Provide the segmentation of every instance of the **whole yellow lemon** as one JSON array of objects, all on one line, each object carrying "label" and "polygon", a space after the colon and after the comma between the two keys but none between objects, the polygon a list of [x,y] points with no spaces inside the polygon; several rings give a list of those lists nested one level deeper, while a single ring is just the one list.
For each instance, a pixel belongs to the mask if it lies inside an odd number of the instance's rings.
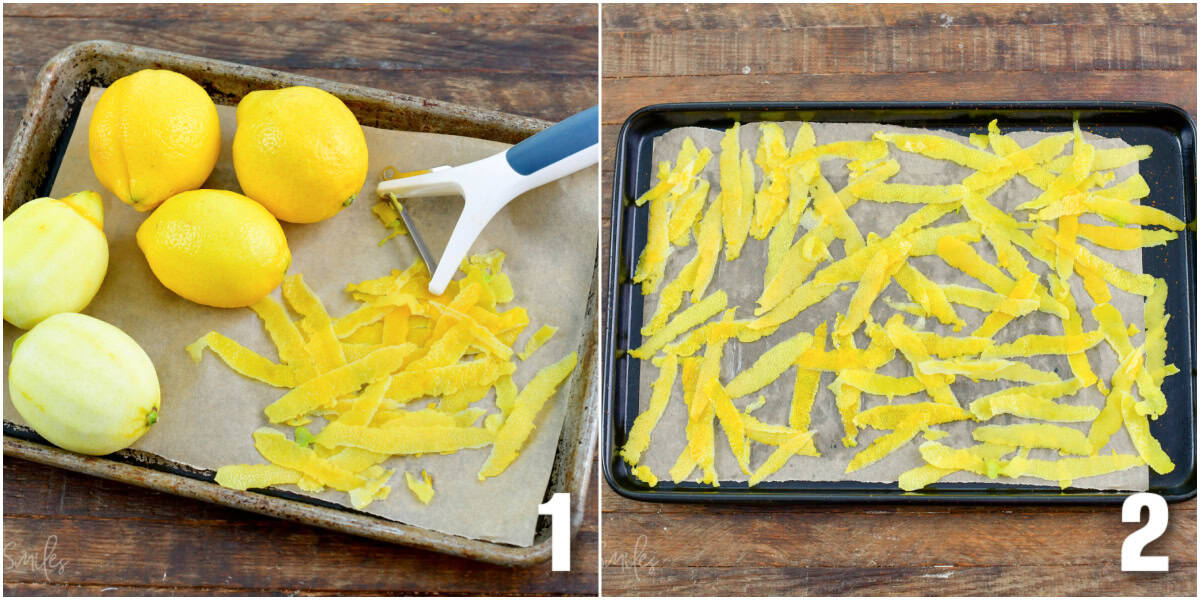
[{"label": "whole yellow lemon", "polygon": [[143,70],[117,80],[103,93],[96,106],[89,125],[89,155],[93,169],[99,181],[116,196],[140,211],[152,210],[166,199],[178,193],[199,188],[210,175],[218,159],[221,139],[217,109],[206,91],[185,75],[165,70]]},{"label": "whole yellow lemon", "polygon": [[246,95],[237,107],[237,125],[232,148],[234,168],[243,193],[259,202],[280,220],[296,223],[313,223],[329,218],[351,203],[364,184],[368,167],[367,147],[363,131],[353,114],[340,99],[318,88],[299,86],[276,90],[256,91]]},{"label": "whole yellow lemon", "polygon": [[15,408],[32,428],[52,443],[67,450],[92,455],[108,454],[127,447],[139,438],[157,421],[160,402],[160,388],[154,364],[136,341],[116,327],[98,319],[78,313],[60,313],[44,320],[14,342],[8,376],[10,397]]},{"label": "whole yellow lemon", "polygon": [[3,312],[5,321],[27,330],[53,314],[82,311],[97,293],[106,275],[109,257],[107,239],[103,231],[103,203],[98,193],[84,190],[61,199],[41,198],[23,204],[3,220]]},{"label": "whole yellow lemon", "polygon": [[284,233],[278,221],[261,205],[242,195],[230,191],[202,189],[185,192],[169,198],[142,223],[135,235],[153,273],[164,286],[184,298],[203,305],[225,308],[249,306],[279,286],[290,263],[291,257]]}]

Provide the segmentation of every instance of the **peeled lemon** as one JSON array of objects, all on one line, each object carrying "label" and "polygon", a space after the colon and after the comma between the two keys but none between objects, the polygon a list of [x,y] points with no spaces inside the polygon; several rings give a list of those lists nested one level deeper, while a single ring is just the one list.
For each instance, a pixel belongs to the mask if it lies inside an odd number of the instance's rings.
[{"label": "peeled lemon", "polygon": [[160,402],[160,387],[153,363],[136,341],[116,327],[98,319],[78,313],[60,313],[46,319],[14,342],[8,380],[10,397],[15,408],[31,427],[50,442],[66,450],[93,455],[108,454],[127,447],[138,439],[157,421]]},{"label": "peeled lemon", "polygon": [[82,311],[91,301],[106,276],[109,255],[107,240],[103,230],[103,207],[101,197],[95,192],[83,191],[61,199],[41,198],[25,203],[3,220],[3,263],[4,319],[18,328],[28,329],[55,313]]},{"label": "peeled lemon", "polygon": [[116,196],[140,211],[149,211],[174,194],[202,187],[217,162],[221,140],[218,116],[215,105],[205,90],[185,75],[165,70],[143,70],[117,80],[103,93],[94,110],[89,126],[88,147],[92,167],[99,181]]},{"label": "peeled lemon", "polygon": [[168,199],[144,221],[135,236],[153,273],[164,286],[184,298],[203,305],[226,308],[249,306],[279,286],[290,263],[291,256],[283,230],[277,220],[261,205],[242,195],[230,191],[202,189],[182,193]]},{"label": "peeled lemon", "polygon": [[296,223],[313,223],[331,217],[353,201],[365,182],[368,166],[367,147],[363,131],[353,114],[337,97],[317,88],[298,86],[278,90],[256,91],[246,95],[237,107],[237,126],[232,149],[233,162],[238,180],[243,192],[263,205],[280,220]]}]

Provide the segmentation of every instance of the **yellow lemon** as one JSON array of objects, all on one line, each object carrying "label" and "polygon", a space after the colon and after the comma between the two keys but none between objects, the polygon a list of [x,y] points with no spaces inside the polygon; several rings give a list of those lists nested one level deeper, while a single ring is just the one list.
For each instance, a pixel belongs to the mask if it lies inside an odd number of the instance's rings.
[{"label": "yellow lemon", "polygon": [[362,129],[349,109],[335,96],[317,88],[298,86],[278,90],[256,91],[245,96],[237,108],[237,127],[232,148],[235,171],[243,193],[259,202],[280,220],[296,223],[312,223],[329,218],[351,203],[364,184],[368,167],[367,147]]},{"label": "yellow lemon", "polygon": [[5,321],[27,330],[53,314],[81,311],[88,305],[99,289],[106,275],[109,256],[107,239],[103,231],[103,206],[100,194],[84,190],[61,199],[41,198],[23,204],[3,220],[3,312]]},{"label": "yellow lemon", "polygon": [[164,286],[184,298],[203,305],[226,308],[249,306],[279,286],[290,263],[291,257],[283,230],[277,220],[259,204],[244,196],[230,191],[205,189],[185,192],[167,199],[138,229],[136,238],[154,274]]},{"label": "yellow lemon", "polygon": [[11,401],[19,413],[34,430],[59,447],[84,454],[103,455],[128,447],[138,439],[157,421],[160,404],[160,388],[154,364],[136,341],[116,327],[98,319],[78,313],[60,313],[46,319],[15,341],[12,350],[8,381]]},{"label": "yellow lemon", "polygon": [[199,188],[210,175],[218,159],[221,137],[216,107],[204,89],[184,75],[167,70],[143,70],[117,80],[101,95],[91,118],[88,135],[90,161],[98,180],[118,198],[140,211],[152,210],[166,199],[178,193]]}]

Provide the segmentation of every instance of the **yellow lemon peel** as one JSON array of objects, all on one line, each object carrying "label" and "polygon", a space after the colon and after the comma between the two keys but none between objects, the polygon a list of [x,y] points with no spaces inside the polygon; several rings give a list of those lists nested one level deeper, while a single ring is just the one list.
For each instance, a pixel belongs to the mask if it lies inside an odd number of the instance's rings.
[{"label": "yellow lemon peel", "polygon": [[1092,453],[1092,447],[1085,435],[1077,429],[1064,426],[1042,423],[1027,423],[1011,425],[985,425],[977,427],[971,433],[975,440],[981,442],[1030,448],[1044,448],[1055,449],[1064,453],[1084,456]]},{"label": "yellow lemon peel", "polygon": [[669,353],[660,368],[660,374],[652,385],[652,393],[648,408],[637,416],[634,423],[627,436],[625,445],[620,449],[620,454],[625,461],[632,466],[636,466],[639,462],[642,454],[648,447],[650,442],[650,436],[666,408],[678,371],[678,360],[676,356]]},{"label": "yellow lemon peel", "polygon": [[203,349],[208,348],[232,369],[243,375],[273,386],[289,388],[298,384],[298,378],[295,369],[290,366],[277,364],[217,332],[209,332],[185,348],[194,362],[200,362]]},{"label": "yellow lemon peel", "polygon": [[528,359],[534,352],[540,348],[558,331],[557,327],[545,325],[535,332],[522,351],[518,353],[518,357],[523,361]]},{"label": "yellow lemon peel", "polygon": [[427,506],[432,500],[435,494],[430,475],[423,469],[421,472],[421,480],[419,480],[410,473],[405,472],[406,485],[418,501]]},{"label": "yellow lemon peel", "polygon": [[573,371],[577,362],[577,354],[572,352],[559,361],[540,370],[518,395],[513,408],[496,434],[494,443],[491,453],[479,472],[478,476],[480,480],[500,475],[511,465],[534,429],[534,421],[549,399],[553,397],[559,386]]}]

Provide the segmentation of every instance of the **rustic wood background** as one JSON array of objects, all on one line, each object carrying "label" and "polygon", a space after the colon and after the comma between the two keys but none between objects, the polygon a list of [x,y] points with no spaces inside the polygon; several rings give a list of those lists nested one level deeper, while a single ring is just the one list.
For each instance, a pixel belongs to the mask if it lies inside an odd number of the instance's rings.
[{"label": "rustic wood background", "polygon": [[[1196,5],[735,5],[611,5],[602,8],[603,210],[606,248],[615,140],[624,118],[643,105],[677,101],[768,100],[1153,100],[1174,103],[1196,115]],[[606,595],[1196,595],[1196,500],[1171,505],[1168,532],[1146,548],[1146,555],[1166,554],[1171,560],[1169,574],[1128,574],[1120,572],[1120,544],[1138,525],[1121,523],[1119,507],[890,505],[806,506],[725,506],[643,503],[624,499],[603,486],[602,586]]]},{"label": "rustic wood background", "polygon": [[[593,5],[528,6],[478,5],[361,6],[271,5],[4,5],[4,148],[9,147],[39,70],[50,57],[72,43],[92,39],[107,39],[293,72],[551,120],[560,120],[597,102],[597,8]],[[552,573],[549,563],[526,569],[504,568],[371,541],[10,459],[4,463],[4,594],[232,595],[378,593],[494,595],[595,595],[597,589],[598,541],[596,485],[578,536],[573,540],[572,573]]]}]

